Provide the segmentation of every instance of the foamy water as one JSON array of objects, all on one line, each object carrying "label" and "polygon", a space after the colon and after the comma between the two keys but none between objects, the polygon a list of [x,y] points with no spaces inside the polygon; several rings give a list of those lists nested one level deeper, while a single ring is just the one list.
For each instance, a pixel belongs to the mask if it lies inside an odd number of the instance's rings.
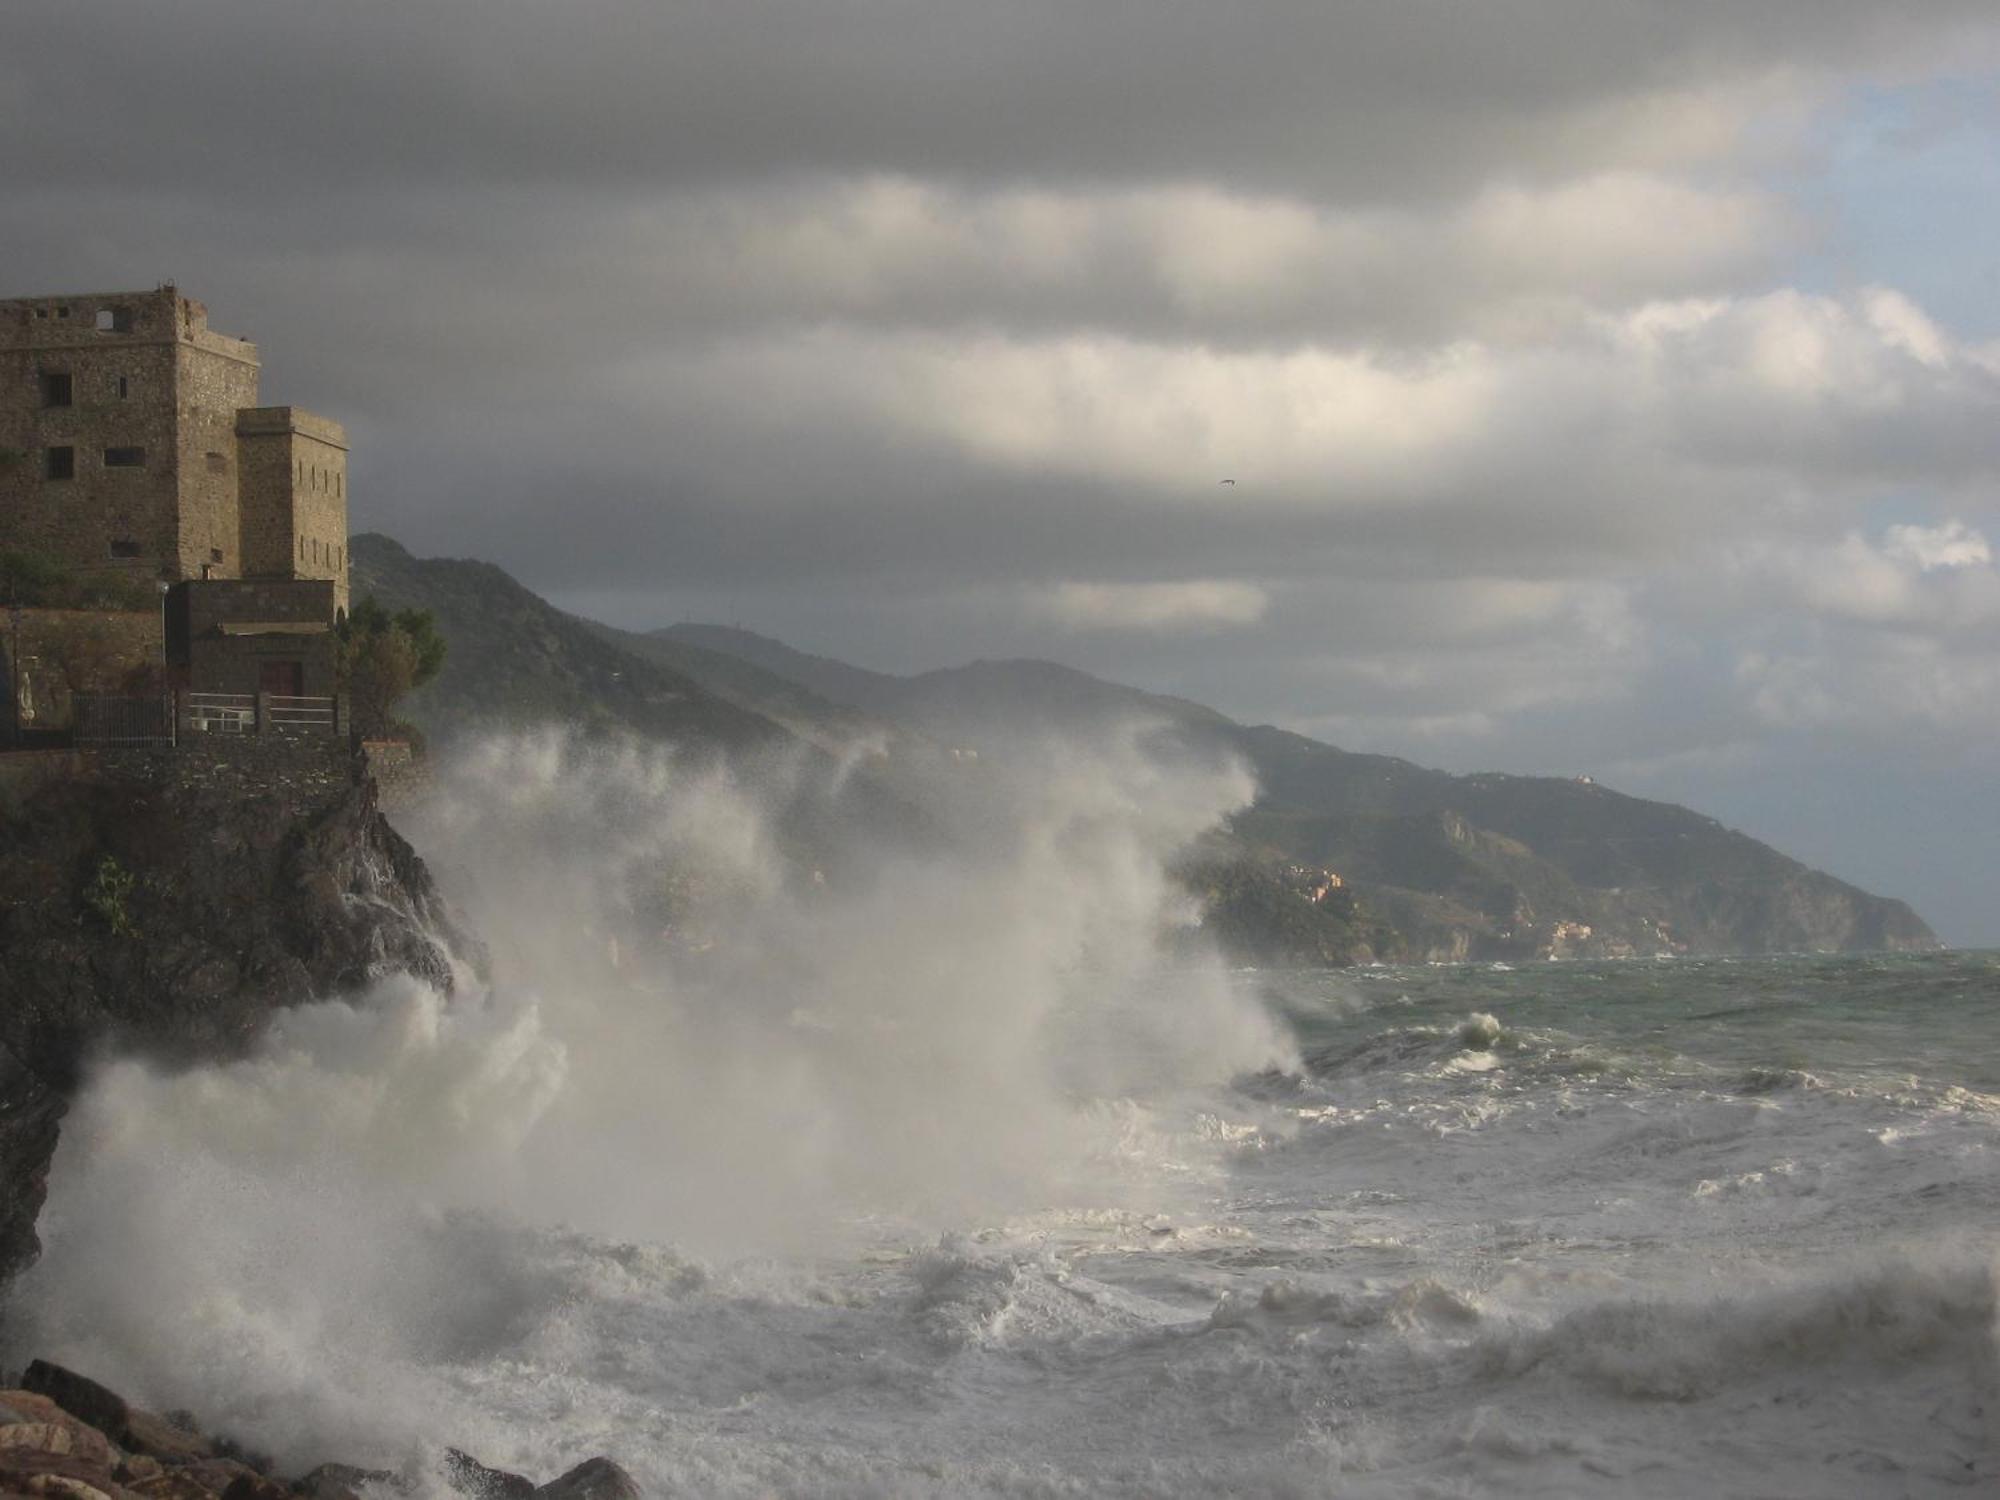
[{"label": "foamy water", "polygon": [[[295,1467],[330,1457],[422,1467],[445,1441],[537,1475],[609,1451],[659,1495],[1908,1495],[1976,1493],[2000,1471],[2000,960],[1984,955],[1245,974],[1161,957],[1150,939],[1171,903],[1157,860],[1245,793],[1227,773],[1150,784],[1116,764],[1071,768],[1066,786],[982,837],[979,857],[894,871],[863,894],[793,899],[767,880],[740,930],[692,960],[619,948],[604,894],[623,878],[600,841],[580,867],[549,838],[498,878],[484,843],[536,809],[439,816],[425,843],[485,871],[472,912],[502,947],[499,987],[447,1003],[411,984],[286,1017],[254,1059],[172,1078],[124,1064],[100,1074],[67,1130],[44,1226],[50,1258],[18,1291],[25,1340],[162,1406],[186,1405],[262,1439]],[[521,787],[523,754],[555,754],[544,790],[572,818],[576,780],[706,807],[644,835],[624,794],[605,804],[635,865],[679,839],[761,869],[757,827],[727,789],[687,787],[543,746],[508,751],[506,784]]]}]

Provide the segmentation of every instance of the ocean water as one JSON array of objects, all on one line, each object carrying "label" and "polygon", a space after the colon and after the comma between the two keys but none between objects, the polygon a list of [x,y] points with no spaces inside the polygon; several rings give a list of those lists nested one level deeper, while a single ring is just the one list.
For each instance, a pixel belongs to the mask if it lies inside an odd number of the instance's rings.
[{"label": "ocean water", "polygon": [[[51,1253],[15,1297],[24,1346],[260,1439],[294,1468],[334,1456],[430,1473],[445,1442],[541,1477],[608,1451],[658,1496],[1884,1496],[1994,1493],[2000,1480],[2000,955],[1981,953],[1247,972],[1162,957],[1142,941],[1164,896],[1142,873],[1189,828],[1081,790],[1066,811],[969,868],[924,868],[836,911],[767,891],[772,924],[718,937],[695,962],[638,962],[604,925],[602,888],[529,861],[481,887],[503,974],[552,959],[536,987],[471,987],[450,1001],[399,981],[358,1003],[297,1011],[246,1061],[174,1076],[119,1062],[100,1072],[66,1133],[44,1226]],[[470,859],[505,811],[476,796],[477,816],[427,835]],[[710,809],[699,838],[756,853],[754,827]],[[1194,828],[1216,811],[1176,786]]]}]

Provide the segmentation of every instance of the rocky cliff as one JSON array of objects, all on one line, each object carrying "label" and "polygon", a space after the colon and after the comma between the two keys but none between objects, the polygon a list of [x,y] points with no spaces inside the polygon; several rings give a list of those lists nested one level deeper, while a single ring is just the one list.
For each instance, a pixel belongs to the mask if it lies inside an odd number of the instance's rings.
[{"label": "rocky cliff", "polygon": [[18,1270],[38,1253],[34,1227],[63,1112],[91,1058],[114,1049],[177,1063],[230,1055],[246,1045],[275,1008],[348,992],[389,971],[408,972],[449,988],[454,952],[474,953],[455,928],[420,859],[378,812],[374,783],[356,775],[343,744],[244,740],[70,759],[38,786],[0,797],[0,1268],[0,1278]]}]

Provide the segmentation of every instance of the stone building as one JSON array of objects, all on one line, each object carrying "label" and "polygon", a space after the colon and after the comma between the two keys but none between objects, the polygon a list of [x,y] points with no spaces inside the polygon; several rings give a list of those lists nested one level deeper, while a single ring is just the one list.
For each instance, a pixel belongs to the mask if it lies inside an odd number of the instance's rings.
[{"label": "stone building", "polygon": [[312,580],[331,584],[331,609],[347,608],[346,439],[341,425],[291,406],[259,406],[257,347],[209,329],[205,307],[168,285],[151,292],[34,297],[0,301],[0,545],[40,553],[83,573],[119,572],[141,581]]}]

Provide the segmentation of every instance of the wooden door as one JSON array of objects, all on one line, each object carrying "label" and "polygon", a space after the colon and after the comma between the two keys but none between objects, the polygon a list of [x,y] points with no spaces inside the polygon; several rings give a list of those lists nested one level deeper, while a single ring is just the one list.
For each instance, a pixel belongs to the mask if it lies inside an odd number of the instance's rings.
[{"label": "wooden door", "polygon": [[298,661],[265,661],[260,664],[259,691],[267,695],[297,698],[303,696],[303,663]]}]

